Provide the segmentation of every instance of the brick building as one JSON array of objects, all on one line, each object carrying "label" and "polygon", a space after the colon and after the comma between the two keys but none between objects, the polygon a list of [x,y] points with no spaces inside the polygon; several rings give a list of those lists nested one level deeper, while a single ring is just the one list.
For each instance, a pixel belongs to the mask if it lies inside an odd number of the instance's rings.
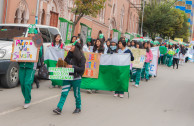
[{"label": "brick building", "polygon": [[[92,28],[92,37],[96,38],[99,30],[102,30],[106,38],[111,37],[112,33],[112,29],[116,29],[120,31],[123,33],[127,32],[132,33],[138,33],[139,31],[139,17],[138,13],[140,9],[141,8],[136,8],[136,6],[141,4],[141,0],[106,0],[105,5],[105,7],[99,14],[96,18],[85,16],[80,20],[76,26],[74,34],[76,35],[80,32],[81,28],[80,23],[83,23],[87,25]],[[2,7],[0,10],[0,23],[26,23],[30,24],[35,23],[35,16],[36,10],[37,0],[3,0],[0,4]],[[39,9],[39,17],[38,22],[39,24],[48,25],[52,26],[59,27],[59,17],[62,17],[68,20],[73,21],[74,21],[75,17],[76,16],[71,13],[71,9],[74,5],[74,4],[73,0],[40,0]]]}]

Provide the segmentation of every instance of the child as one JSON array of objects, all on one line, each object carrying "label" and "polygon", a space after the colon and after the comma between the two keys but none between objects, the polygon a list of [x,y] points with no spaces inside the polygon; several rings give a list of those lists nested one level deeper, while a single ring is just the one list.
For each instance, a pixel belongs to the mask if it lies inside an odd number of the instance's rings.
[{"label": "child", "polygon": [[[135,85],[134,86],[138,88],[139,87],[139,83],[141,78],[141,68],[133,68],[132,71],[132,80],[135,81]],[[135,44],[137,49],[140,49],[141,48],[140,44],[141,46],[141,42],[136,42],[136,44]]]},{"label": "child", "polygon": [[66,58],[65,57],[65,62],[67,62],[68,63],[67,68],[74,68],[74,72],[73,75],[74,79],[72,80],[64,80],[63,83],[62,91],[60,100],[57,106],[57,107],[53,112],[57,114],[61,114],[62,109],[67,97],[69,92],[71,88],[72,87],[73,87],[74,95],[76,103],[76,108],[73,113],[73,114],[80,113],[81,111],[81,99],[80,88],[82,75],[84,74],[86,60],[84,54],[83,55],[81,44],[76,41],[73,45],[68,54]]},{"label": "child", "polygon": [[[119,48],[118,53],[122,54],[123,53],[130,53],[131,57],[131,61],[135,60],[134,59],[132,52],[127,48],[126,47],[126,42],[121,40],[118,42],[118,44]],[[120,96],[118,97],[122,98],[124,97],[124,92],[116,91],[115,92],[114,97]]]},{"label": "child", "polygon": [[141,77],[142,81],[145,77],[146,81],[150,80],[149,79],[149,75],[150,63],[152,62],[153,56],[152,52],[148,46],[149,45],[145,42],[143,45],[144,49],[146,49],[146,59],[144,64],[144,68],[142,70]]}]

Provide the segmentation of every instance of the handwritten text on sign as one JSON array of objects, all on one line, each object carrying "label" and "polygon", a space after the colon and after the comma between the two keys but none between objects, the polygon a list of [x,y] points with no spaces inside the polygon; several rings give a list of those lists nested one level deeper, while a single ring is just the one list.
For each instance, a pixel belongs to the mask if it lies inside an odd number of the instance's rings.
[{"label": "handwritten text on sign", "polygon": [[52,76],[50,73],[49,78],[49,79],[56,80],[73,80],[74,79],[73,76],[70,76],[69,73],[74,73],[74,68],[66,68],[58,67],[60,68],[54,67],[49,67],[48,71],[51,73],[52,71]]},{"label": "handwritten text on sign", "polygon": [[83,77],[94,78],[98,78],[99,70],[99,62],[100,64],[99,58],[99,54],[97,53],[92,53],[86,52],[84,53],[86,58],[85,71]]},{"label": "handwritten text on sign", "polygon": [[14,46],[11,48],[13,48],[12,50],[12,54],[11,61],[24,62],[38,62],[38,58],[39,52],[38,48],[36,47],[34,43],[31,39],[32,38],[15,38],[14,41]]}]

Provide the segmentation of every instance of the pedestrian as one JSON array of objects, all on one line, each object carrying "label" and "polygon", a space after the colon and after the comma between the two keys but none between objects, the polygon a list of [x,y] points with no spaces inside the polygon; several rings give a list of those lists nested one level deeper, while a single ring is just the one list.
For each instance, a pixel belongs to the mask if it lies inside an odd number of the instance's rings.
[{"label": "pedestrian", "polygon": [[104,48],[103,44],[100,39],[97,39],[95,44],[93,50],[94,53],[98,53],[103,54],[104,52]]},{"label": "pedestrian", "polygon": [[[54,34],[54,40],[51,44],[51,46],[59,49],[65,49],[65,46],[62,41],[60,34],[56,34],[55,36]],[[48,88],[56,88],[57,84],[59,89],[61,87],[61,85],[58,85],[56,81],[52,81],[52,85]],[[59,58],[60,58],[60,57],[59,56]]]},{"label": "pedestrian", "polygon": [[109,38],[106,42],[105,51],[104,49],[104,54],[111,54],[111,50],[110,46],[111,46],[110,40]]},{"label": "pedestrian", "polygon": [[147,43],[145,42],[143,45],[144,49],[146,49],[146,59],[144,64],[144,68],[142,70],[141,77],[142,81],[144,79],[146,79],[147,82],[149,79],[149,75],[150,63],[152,62],[153,56],[151,49],[149,48]]},{"label": "pedestrian", "polygon": [[118,49],[118,45],[117,44],[118,42],[116,38],[113,38],[111,41],[111,47],[110,45],[111,50],[111,54],[116,53],[117,53]]},{"label": "pedestrian", "polygon": [[131,46],[131,42],[129,40],[127,43],[127,47],[130,47]]},{"label": "pedestrian", "polygon": [[184,64],[186,51],[184,45],[182,43],[180,46],[180,60],[179,64],[182,65]]},{"label": "pedestrian", "polygon": [[[132,71],[132,79],[135,83],[135,85],[134,86],[138,88],[139,86],[139,85],[141,78],[141,73],[142,69],[140,68],[133,68]],[[142,47],[141,44],[142,46],[141,42],[136,42],[135,45],[137,49],[142,49]]]},{"label": "pedestrian", "polygon": [[[132,52],[125,46],[127,45],[125,41],[120,40],[118,43],[119,48],[118,52],[119,54],[128,53],[131,55],[131,61],[134,61],[134,58]],[[114,96],[114,97],[118,97],[119,96],[121,98],[125,97],[124,96],[124,92],[119,91],[115,91]]]},{"label": "pedestrian", "polygon": [[74,68],[73,78],[75,79],[71,80],[64,80],[63,83],[62,91],[60,100],[58,104],[56,109],[53,110],[53,112],[57,114],[61,114],[63,107],[63,106],[65,102],[69,92],[71,88],[72,87],[73,87],[74,95],[76,103],[76,108],[73,113],[73,114],[80,113],[81,111],[81,97],[80,88],[82,76],[84,73],[86,60],[82,50],[81,44],[76,41],[75,42],[69,52],[66,58],[65,57],[65,62],[67,62],[67,68]]},{"label": "pedestrian", "polygon": [[83,51],[86,52],[90,52],[90,48],[92,45],[92,39],[89,35],[89,38],[88,36],[86,42],[87,42],[83,47]]},{"label": "pedestrian", "polygon": [[135,48],[135,41],[133,39],[131,42],[131,48]]},{"label": "pedestrian", "polygon": [[73,36],[71,39],[70,43],[74,43],[77,39],[77,36]]},{"label": "pedestrian", "polygon": [[103,34],[101,30],[100,30],[98,34],[97,39],[98,39],[102,40],[100,41],[103,42],[104,45],[105,39],[104,34]]},{"label": "pedestrian", "polygon": [[168,48],[167,57],[167,66],[170,67],[172,66],[173,62],[173,58],[174,52],[172,48],[172,45],[174,44],[170,43]]},{"label": "pedestrian", "polygon": [[173,70],[175,67],[175,63],[177,66],[176,70],[177,69],[178,69],[179,62],[178,64],[179,60],[179,55],[180,51],[177,45],[175,43],[173,46],[173,50],[175,53],[173,56]]},{"label": "pedestrian", "polygon": [[[31,92],[32,84],[34,81],[34,77],[37,66],[37,63],[31,62],[20,62],[19,65],[19,78],[21,86],[21,90],[25,100],[23,108],[26,109],[30,106],[31,100]],[[33,25],[31,25],[29,26],[28,37],[33,37],[34,35],[38,33],[36,29],[34,28],[37,26]],[[42,53],[42,52],[39,48],[39,58],[41,57]]]}]

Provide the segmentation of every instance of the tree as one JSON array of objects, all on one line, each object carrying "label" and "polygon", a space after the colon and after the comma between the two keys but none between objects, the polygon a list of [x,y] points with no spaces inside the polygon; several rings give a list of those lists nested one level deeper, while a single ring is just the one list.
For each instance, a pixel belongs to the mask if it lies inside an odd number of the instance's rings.
[{"label": "tree", "polygon": [[[187,18],[185,12],[182,11],[174,8],[173,6],[174,2],[169,2],[165,0],[162,1],[164,2],[159,3],[158,4],[156,0],[152,0],[149,4],[145,6],[144,13],[144,27],[143,27],[145,32],[148,32],[152,39],[154,40],[156,35],[159,34],[162,38],[169,37],[173,38],[176,36],[180,36],[181,35],[186,38],[187,35],[188,37],[188,32],[183,31],[183,29],[187,30]],[[141,21],[141,18],[140,19]]]},{"label": "tree", "polygon": [[72,11],[75,15],[79,15],[78,16],[73,23],[74,23],[73,26],[74,28],[72,29],[75,29],[75,27],[81,18],[85,15],[86,15],[90,16],[95,17],[100,13],[98,12],[104,8],[104,4],[106,0],[75,0],[75,2],[74,2],[76,6],[73,9],[72,7]]}]

